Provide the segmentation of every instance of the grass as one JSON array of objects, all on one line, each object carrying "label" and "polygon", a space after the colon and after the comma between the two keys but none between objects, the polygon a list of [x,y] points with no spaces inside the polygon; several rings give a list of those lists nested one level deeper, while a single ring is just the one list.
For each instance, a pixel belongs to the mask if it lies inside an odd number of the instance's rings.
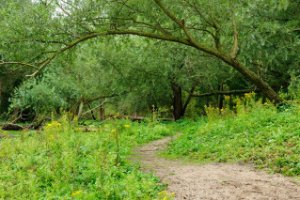
[{"label": "grass", "polygon": [[12,139],[3,139],[0,143],[0,199],[92,199],[108,199],[112,200],[125,199],[131,200],[136,199],[161,199],[165,198],[167,194],[163,196],[165,186],[161,185],[156,177],[151,175],[142,173],[136,165],[129,162],[128,158],[133,148],[143,143],[163,137],[172,133],[172,125],[167,125],[155,123],[133,123],[125,120],[113,121],[107,122],[97,127],[95,132],[83,132],[80,128],[64,119],[59,122],[54,121],[46,126],[44,131],[35,133],[31,132],[22,132],[20,136]]},{"label": "grass", "polygon": [[256,167],[267,169],[271,172],[281,173],[288,176],[293,176],[300,177],[300,109],[294,106],[290,109],[279,113],[274,107],[267,105],[263,105],[259,103],[254,103],[251,109],[244,107],[238,108],[238,115],[229,114],[222,117],[213,114],[208,116],[208,123],[201,126],[194,123],[187,127],[179,138],[171,143],[164,155],[171,158],[182,158],[204,163],[209,162],[237,162],[254,163]]},{"label": "grass", "polygon": [[253,163],[259,168],[269,169],[270,172],[277,172],[289,176],[300,177],[300,110],[296,105],[283,112],[278,112],[273,106],[244,101],[236,107],[237,115],[226,109],[222,110],[220,115],[219,111],[211,108],[207,108],[208,116],[195,122],[184,120],[174,123],[135,123],[125,120],[108,121],[100,124],[92,122],[86,122],[92,132],[84,132],[82,127],[78,127],[75,122],[69,122],[65,116],[58,121],[54,121],[47,125],[43,131],[14,133],[15,137],[1,139],[0,144],[0,199],[69,199],[132,200],[139,199],[144,200],[171,199],[170,195],[165,191],[165,186],[160,183],[158,179],[150,174],[145,174],[140,171],[138,166],[128,160],[133,149],[142,144],[173,134],[181,132],[180,136],[170,144],[164,155],[171,158],[182,158],[198,162],[248,162]]}]

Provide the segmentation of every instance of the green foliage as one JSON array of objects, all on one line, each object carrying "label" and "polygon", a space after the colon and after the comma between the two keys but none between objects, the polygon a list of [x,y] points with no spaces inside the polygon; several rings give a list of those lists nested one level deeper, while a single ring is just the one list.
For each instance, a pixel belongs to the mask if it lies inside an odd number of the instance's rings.
[{"label": "green foliage", "polygon": [[148,174],[144,174],[140,171],[137,166],[128,161],[132,148],[138,145],[164,136],[170,134],[172,125],[168,127],[163,124],[144,124],[134,123],[124,120],[107,122],[97,127],[91,132],[83,132],[81,127],[76,127],[75,124],[70,124],[66,118],[59,121],[54,121],[44,127],[44,131],[35,133],[30,133],[22,132],[20,136],[13,139],[2,139],[0,142],[1,146],[0,159],[1,157],[0,172],[0,199],[117,199],[148,199],[150,200],[158,198],[158,193],[164,189],[162,185],[158,183],[158,179]]},{"label": "green foliage", "polygon": [[[24,84],[20,87],[16,89],[14,98],[12,100],[11,108],[22,108],[20,109],[32,108],[37,112],[40,114],[46,111],[50,112],[56,109],[57,108],[67,108],[67,103],[63,97],[59,95],[59,94],[56,87],[50,83],[46,82],[38,83],[36,79],[31,79],[30,81],[24,82]],[[71,98],[71,96],[68,97]]]},{"label": "green foliage", "polygon": [[[19,61],[32,66],[12,65],[5,64],[0,70],[0,83],[4,82],[5,90],[11,94],[14,87],[19,87],[13,99],[12,108],[20,108],[32,107],[38,112],[51,112],[53,108],[58,110],[77,106],[83,98],[88,100],[98,96],[104,96],[128,91],[128,94],[110,101],[115,107],[125,113],[136,112],[148,112],[154,105],[159,108],[170,108],[172,103],[171,81],[181,86],[185,98],[194,84],[198,85],[194,91],[200,93],[217,90],[221,84],[227,90],[252,87],[241,74],[232,68],[228,68],[227,52],[232,50],[234,29],[236,28],[239,35],[237,61],[259,75],[257,79],[266,80],[276,91],[288,89],[291,72],[299,73],[299,20],[299,2],[284,0],[271,0],[267,3],[260,0],[238,1],[227,0],[221,1],[192,0],[188,1],[178,0],[162,0],[162,6],[174,17],[170,17],[155,1],[142,0],[134,0],[122,2],[101,0],[88,2],[80,1],[18,1],[8,0],[0,6],[1,19],[0,24],[3,30],[0,34],[0,56],[5,61]],[[24,79],[24,74],[30,74],[49,61],[48,70],[38,70],[41,76],[34,82],[19,85]],[[164,43],[139,37],[141,35],[148,37],[158,36],[163,40],[175,40],[175,43]],[[122,31],[120,35],[104,38],[104,31]],[[188,34],[182,28],[174,18],[178,19],[184,24]],[[126,37],[128,31],[139,33]],[[210,49],[208,55],[200,49]],[[9,95],[0,101],[7,103]],[[203,47],[194,49],[196,43]],[[50,95],[55,99],[48,101]],[[252,84],[259,86],[253,80]],[[100,34],[94,37],[95,33]]]},{"label": "green foliage", "polygon": [[289,89],[288,96],[293,99],[298,100],[296,99],[300,99],[300,77],[294,76],[293,76],[291,80],[291,82],[288,89]]},{"label": "green foliage", "polygon": [[277,112],[276,108],[267,104],[265,105],[258,103],[251,109],[244,107],[235,117],[229,116],[216,119],[215,117],[207,123],[201,126],[191,124],[188,129],[183,129],[183,133],[177,140],[172,142],[165,154],[170,157],[180,157],[201,162],[248,162],[253,163],[258,167],[268,169],[273,172],[281,173],[290,176],[300,176],[300,131],[299,119],[300,117],[300,110],[299,106],[293,106],[288,110],[281,112]]}]

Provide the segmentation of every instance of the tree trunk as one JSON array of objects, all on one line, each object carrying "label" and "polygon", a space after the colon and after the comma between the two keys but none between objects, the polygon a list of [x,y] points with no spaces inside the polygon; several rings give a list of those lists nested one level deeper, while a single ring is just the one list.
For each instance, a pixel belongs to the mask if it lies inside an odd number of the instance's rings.
[{"label": "tree trunk", "polygon": [[88,107],[90,109],[91,115],[94,121],[95,119],[96,121],[96,117],[95,117],[93,109],[92,110],[89,104]]},{"label": "tree trunk", "polygon": [[252,83],[271,101],[275,104],[279,105],[283,103],[283,101],[276,92],[272,89],[270,85],[266,82],[257,74],[249,69],[241,63],[235,58],[234,59],[231,55],[227,55],[224,53],[203,47],[203,46],[195,41],[191,41],[191,45],[189,46],[192,46],[201,51],[205,52],[218,58],[232,67],[236,70]]},{"label": "tree trunk", "polygon": [[272,89],[268,83],[264,81],[261,77],[249,69],[238,61],[232,58],[226,56],[220,55],[220,58],[225,62],[231,66],[238,71],[246,78],[258,88],[269,100],[278,105],[279,104],[283,103],[283,101],[276,92]]},{"label": "tree trunk", "polygon": [[[100,121],[105,120],[105,109],[103,105],[101,105],[99,111],[99,119],[102,120]],[[102,102],[101,101],[101,103],[102,103]]]},{"label": "tree trunk", "polygon": [[83,111],[84,103],[82,100],[79,105],[77,117],[78,117],[78,121],[80,119]]},{"label": "tree trunk", "polygon": [[206,103],[205,101],[206,107],[208,107],[210,106],[210,100],[209,96],[206,96]]},{"label": "tree trunk", "polygon": [[174,83],[172,83],[173,97],[173,115],[175,120],[177,120],[183,117],[184,115],[183,103],[182,98],[182,89],[178,84]]},{"label": "tree trunk", "polygon": [[7,91],[4,90],[4,87],[3,80],[0,80],[0,112],[1,114],[7,112],[9,107],[10,102],[9,101],[10,96],[10,92],[12,92],[11,90]]},{"label": "tree trunk", "polygon": [[[223,104],[224,96],[221,94],[219,94],[218,97],[218,107],[220,111],[223,107]],[[219,91],[223,91],[223,83],[221,83],[218,88]]]},{"label": "tree trunk", "polygon": [[2,80],[0,80],[0,114],[2,111]]}]

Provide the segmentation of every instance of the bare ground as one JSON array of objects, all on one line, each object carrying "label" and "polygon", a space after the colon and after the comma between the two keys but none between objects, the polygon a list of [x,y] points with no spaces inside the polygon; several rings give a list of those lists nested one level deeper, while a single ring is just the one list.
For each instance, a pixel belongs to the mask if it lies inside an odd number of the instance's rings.
[{"label": "bare ground", "polygon": [[263,171],[257,171],[252,166],[235,164],[209,164],[201,165],[184,163],[180,161],[168,160],[157,156],[157,152],[158,152],[165,148],[168,143],[172,138],[168,137],[148,144],[143,146],[137,150],[133,157],[134,160],[140,162],[142,169],[147,172],[151,172],[160,178],[162,182],[168,184],[168,192],[174,192],[177,200],[247,200],[300,200],[300,183],[294,179],[288,178],[278,174],[270,175]]}]

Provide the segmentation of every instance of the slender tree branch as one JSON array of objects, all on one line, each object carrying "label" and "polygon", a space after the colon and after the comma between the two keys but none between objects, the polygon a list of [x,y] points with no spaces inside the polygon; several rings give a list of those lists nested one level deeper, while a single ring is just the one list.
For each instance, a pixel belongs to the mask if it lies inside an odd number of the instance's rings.
[{"label": "slender tree branch", "polygon": [[89,110],[83,113],[82,112],[82,116],[83,116],[89,113],[90,112],[91,112],[96,109],[102,106],[106,103],[106,101],[102,101],[104,102],[101,102],[101,104],[93,108],[90,108],[90,106],[88,104]]},{"label": "slender tree branch", "polygon": [[161,0],[154,0],[154,1],[161,9],[165,14],[177,24],[181,27],[184,25],[184,22],[180,20],[172,13],[161,3]]},{"label": "slender tree branch", "polygon": [[237,90],[223,91],[214,91],[209,93],[195,94],[191,94],[192,97],[204,97],[218,95],[232,95],[243,94],[251,92],[257,92],[260,90],[252,89],[245,89],[241,90]]},{"label": "slender tree branch", "polygon": [[91,99],[85,99],[82,101],[86,104],[88,104],[92,102],[97,100],[111,98],[125,95],[129,93],[128,91],[124,91],[124,92],[112,94],[110,95],[101,95]]},{"label": "slender tree branch", "polygon": [[164,6],[161,2],[161,0],[154,0],[154,1],[168,17],[178,25],[184,32],[190,41],[194,40],[193,39],[191,35],[188,31],[185,25],[185,21],[184,20],[180,20],[176,17],[174,13],[173,13]]},{"label": "slender tree branch", "polygon": [[[56,4],[60,9],[66,16],[70,16],[71,14],[65,9],[63,5],[61,5],[61,3],[57,0],[56,0]],[[65,3],[65,2],[64,1],[64,3]]]},{"label": "slender tree branch", "polygon": [[238,33],[237,28],[236,21],[237,20],[233,19],[233,44],[230,56],[232,57],[230,58],[236,59],[238,51]]},{"label": "slender tree branch", "polygon": [[76,39],[63,48],[58,50],[54,51],[53,55],[48,58],[38,65],[39,69],[32,74],[27,76],[31,77],[35,76],[41,72],[53,59],[61,53],[62,53],[76,46],[80,43],[87,40],[102,36],[117,35],[133,35],[162,40],[175,42],[180,43],[187,45],[189,45],[189,43],[187,39],[175,37],[171,35],[164,35],[152,33],[138,31],[136,30],[111,30],[104,32],[100,32],[90,33]]},{"label": "slender tree branch", "polygon": [[300,32],[300,28],[297,28],[292,31],[299,32]]},{"label": "slender tree branch", "polygon": [[22,62],[8,62],[0,61],[0,65],[21,65],[26,66],[37,69],[38,68],[34,65],[28,63]]},{"label": "slender tree branch", "polygon": [[196,41],[188,31],[186,26],[184,20],[180,20],[163,5],[162,6],[161,0],[153,0],[162,10],[166,15],[182,28],[188,38],[188,40],[183,44],[194,47],[197,49],[209,54],[213,55],[217,57],[222,58],[225,56],[221,54],[221,53],[214,49],[207,47],[200,43]]},{"label": "slender tree branch", "polygon": [[192,86],[191,91],[190,89],[189,94],[183,106],[183,112],[184,114],[186,110],[188,105],[190,102],[193,96],[193,94],[196,88],[197,84],[197,82],[195,82]]}]

